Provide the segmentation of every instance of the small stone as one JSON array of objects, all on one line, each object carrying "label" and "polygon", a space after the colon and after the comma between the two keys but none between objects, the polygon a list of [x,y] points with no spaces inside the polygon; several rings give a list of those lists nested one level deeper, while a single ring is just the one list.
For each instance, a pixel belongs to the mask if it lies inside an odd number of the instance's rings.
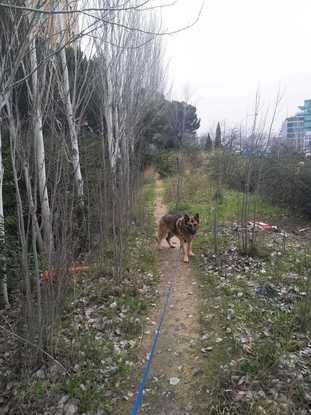
[{"label": "small stone", "polygon": [[304,397],[305,397],[305,399],[309,402],[311,402],[311,393],[306,393]]},{"label": "small stone", "polygon": [[58,407],[63,407],[68,400],[69,400],[69,396],[68,395],[64,395],[59,401],[58,403]]},{"label": "small stone", "polygon": [[80,370],[80,366],[77,364],[76,363],[73,370],[76,372],[78,372]]},{"label": "small stone", "polygon": [[213,350],[213,347],[209,346],[210,347],[202,348],[201,347],[201,352],[204,353],[208,352]]},{"label": "small stone", "polygon": [[68,402],[64,407],[64,415],[76,415],[78,412],[78,407],[76,403],[74,402]]},{"label": "small stone", "polygon": [[42,368],[40,369],[36,372],[35,371],[35,376],[39,379],[44,379],[46,378],[46,374],[44,369]]}]

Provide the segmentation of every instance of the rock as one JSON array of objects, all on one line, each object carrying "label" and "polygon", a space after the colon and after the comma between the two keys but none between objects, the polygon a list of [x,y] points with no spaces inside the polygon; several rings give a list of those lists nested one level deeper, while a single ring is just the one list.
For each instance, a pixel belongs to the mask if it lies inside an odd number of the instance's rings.
[{"label": "rock", "polygon": [[64,407],[64,415],[76,415],[78,412],[78,406],[76,402],[72,401],[71,401],[67,403],[66,404]]},{"label": "rock", "polygon": [[80,365],[76,364],[75,364],[73,369],[76,373],[77,372],[80,370]]},{"label": "rock", "polygon": [[54,364],[49,368],[49,372],[52,377],[56,377],[60,376],[60,375],[63,371],[63,370],[58,364]]},{"label": "rock", "polygon": [[306,393],[304,397],[306,401],[307,400],[309,402],[311,402],[311,394],[310,393]]},{"label": "rock", "polygon": [[46,374],[44,369],[42,368],[39,369],[39,370],[35,372],[35,377],[37,377],[39,379],[44,379],[46,378]]},{"label": "rock", "polygon": [[70,397],[68,395],[64,395],[59,401],[58,403],[58,407],[62,408],[69,399]]}]

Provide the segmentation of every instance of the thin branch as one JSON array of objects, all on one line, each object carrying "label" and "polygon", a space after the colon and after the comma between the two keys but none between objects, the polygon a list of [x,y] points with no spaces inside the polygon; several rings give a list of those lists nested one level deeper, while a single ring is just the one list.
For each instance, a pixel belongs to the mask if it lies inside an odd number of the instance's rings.
[{"label": "thin branch", "polygon": [[132,27],[119,23],[107,20],[104,19],[99,17],[93,16],[89,16],[107,25],[115,26],[132,32],[136,32],[154,36],[156,37],[163,36],[167,36],[177,34],[181,32],[185,31],[191,28],[196,25],[200,18],[204,7],[204,3],[202,2],[201,6],[197,15],[194,21],[187,25],[183,26],[180,28],[173,31],[149,31],[142,29],[138,27]]},{"label": "thin branch", "polygon": [[[152,1],[150,0],[145,0],[145,1],[135,6],[128,7],[106,8],[87,8],[71,10],[47,10],[29,7],[24,6],[20,6],[9,4],[7,4],[0,2],[0,7],[25,11],[42,14],[49,15],[53,15],[64,14],[68,15],[75,14],[93,12],[114,12],[133,11],[141,9],[146,5]],[[174,2],[162,5],[153,6],[149,8],[145,8],[144,10],[153,10],[159,8],[168,7],[174,5],[177,1],[172,1]]]}]

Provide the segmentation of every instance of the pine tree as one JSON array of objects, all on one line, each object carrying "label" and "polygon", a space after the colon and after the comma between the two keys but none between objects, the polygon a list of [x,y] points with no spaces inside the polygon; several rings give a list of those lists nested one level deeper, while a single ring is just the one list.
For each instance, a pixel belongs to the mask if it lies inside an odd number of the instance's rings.
[{"label": "pine tree", "polygon": [[221,139],[221,130],[219,122],[218,122],[216,130],[215,141],[215,148],[220,148],[222,146]]}]

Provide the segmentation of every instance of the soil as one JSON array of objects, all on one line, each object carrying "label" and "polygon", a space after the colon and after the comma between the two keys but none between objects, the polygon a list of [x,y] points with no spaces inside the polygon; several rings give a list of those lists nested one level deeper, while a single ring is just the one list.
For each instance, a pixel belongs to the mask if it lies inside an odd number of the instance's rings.
[{"label": "soil", "polygon": [[[192,381],[201,374],[198,348],[199,338],[199,296],[197,283],[189,265],[182,262],[181,252],[177,238],[171,240],[177,246],[173,249],[163,240],[159,252],[161,279],[159,287],[159,302],[156,306],[154,311],[147,320],[143,338],[141,355],[142,359],[141,363],[145,363],[145,356],[150,351],[155,329],[159,323],[168,287],[172,284],[172,289],[167,310],[153,361],[140,412],[141,414],[164,415],[179,415],[194,414],[195,400],[195,393]],[[163,203],[163,185],[160,179],[156,181],[156,189],[155,219],[157,223],[167,211],[167,207]],[[138,386],[142,372],[142,366],[137,370],[136,391]],[[175,385],[170,384],[170,380],[179,382]]]}]

